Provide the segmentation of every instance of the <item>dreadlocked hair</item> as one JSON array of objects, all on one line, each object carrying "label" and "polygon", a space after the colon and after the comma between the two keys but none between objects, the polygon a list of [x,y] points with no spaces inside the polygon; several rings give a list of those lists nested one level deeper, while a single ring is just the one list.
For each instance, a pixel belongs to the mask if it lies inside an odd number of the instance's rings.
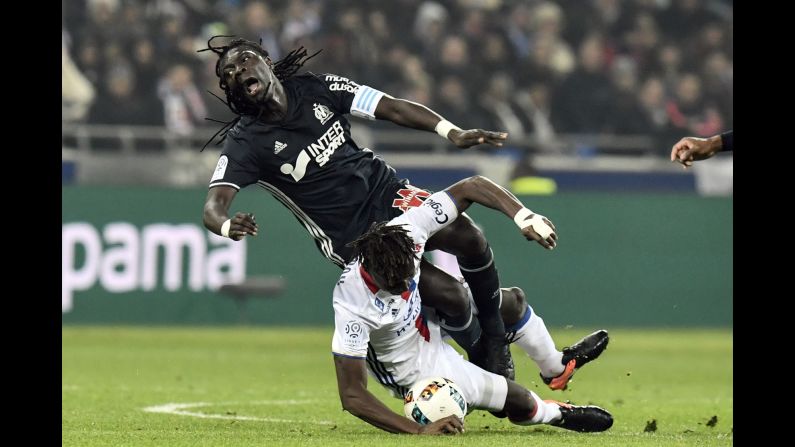
[{"label": "dreadlocked hair", "polygon": [[[228,52],[234,48],[245,47],[264,57],[269,57],[269,52],[261,47],[262,39],[258,43],[234,36],[222,35],[217,35],[210,38],[207,43],[207,48],[202,49],[197,52],[211,51],[219,56],[215,67],[215,72],[219,79],[219,87],[225,92],[226,100],[219,97],[212,92],[207,91],[226,105],[237,117],[231,121],[226,122],[208,118],[204,119],[225,124],[205,144],[201,151],[220,134],[220,139],[215,145],[220,145],[224,141],[229,130],[240,120],[243,115],[254,115],[258,120],[264,110],[249,102],[241,92],[233,91],[223,80],[221,62]],[[309,56],[306,49],[302,46],[291,51],[283,58],[273,63],[272,69],[278,81],[284,81],[292,76],[310,59],[319,54],[322,49]],[[225,45],[215,46],[211,42],[217,38],[235,38]]]},{"label": "dreadlocked hair", "polygon": [[386,225],[386,222],[372,224],[369,230],[361,236],[347,245],[353,248],[353,260],[359,260],[366,270],[376,272],[384,278],[390,286],[413,276],[415,266],[413,262],[417,259],[414,249],[415,245],[407,230],[400,225]]}]

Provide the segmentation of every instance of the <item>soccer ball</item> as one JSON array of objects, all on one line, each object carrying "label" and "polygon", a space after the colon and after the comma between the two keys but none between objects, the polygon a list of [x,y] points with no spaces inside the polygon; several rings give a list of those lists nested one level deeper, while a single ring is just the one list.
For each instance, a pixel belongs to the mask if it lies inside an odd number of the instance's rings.
[{"label": "soccer ball", "polygon": [[433,377],[420,380],[413,385],[404,398],[404,415],[422,425],[428,424],[451,415],[457,415],[462,421],[467,412],[467,405],[465,397],[456,384],[451,380],[441,377]]}]

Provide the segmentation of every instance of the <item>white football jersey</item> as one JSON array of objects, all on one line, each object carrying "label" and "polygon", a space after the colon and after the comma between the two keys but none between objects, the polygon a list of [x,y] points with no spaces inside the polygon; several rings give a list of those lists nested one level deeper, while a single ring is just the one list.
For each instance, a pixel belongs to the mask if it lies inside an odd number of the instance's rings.
[{"label": "white football jersey", "polygon": [[388,225],[404,225],[415,244],[416,261],[416,273],[410,284],[409,290],[400,295],[394,295],[377,287],[358,261],[347,264],[333,292],[333,306],[335,313],[335,331],[332,343],[332,351],[334,355],[366,359],[370,373],[386,386],[391,388],[399,395],[405,394],[405,387],[398,384],[410,384],[420,377],[415,377],[422,365],[436,360],[422,357],[433,351],[420,349],[421,344],[442,340],[438,324],[428,324],[428,319],[421,313],[422,307],[418,289],[420,259],[425,250],[426,241],[434,234],[454,221],[458,216],[457,206],[447,192],[443,191],[430,195],[421,206],[409,209],[406,213],[391,220]]}]

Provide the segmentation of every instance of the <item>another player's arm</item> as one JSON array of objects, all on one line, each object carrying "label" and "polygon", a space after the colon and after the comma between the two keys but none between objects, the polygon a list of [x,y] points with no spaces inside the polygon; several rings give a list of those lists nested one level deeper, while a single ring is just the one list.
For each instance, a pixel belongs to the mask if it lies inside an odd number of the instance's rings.
[{"label": "another player's arm", "polygon": [[440,129],[446,129],[443,123],[453,127],[446,131],[446,135],[442,135],[450,140],[460,148],[467,148],[478,144],[485,143],[501,147],[507,138],[507,133],[477,129],[463,130],[456,127],[444,119],[438,114],[425,106],[417,103],[384,95],[379,101],[375,110],[375,117],[379,119],[388,120],[396,124],[406,127],[434,132],[439,131],[436,126],[440,124]]},{"label": "another player's arm", "polygon": [[203,214],[203,222],[206,228],[216,234],[223,236],[223,228],[226,221],[229,220],[228,237],[236,241],[240,240],[247,234],[257,236],[258,227],[253,214],[238,212],[230,219],[228,212],[231,204],[238,190],[236,188],[224,185],[210,187],[205,203]]},{"label": "another player's arm", "polygon": [[376,427],[394,433],[431,434],[452,434],[463,432],[463,422],[455,416],[450,416],[430,424],[423,426],[392,411],[367,390],[367,375],[365,363],[365,359],[334,355],[334,360],[340,397],[343,408],[355,416]]},{"label": "another player's arm", "polygon": [[672,147],[671,154],[671,162],[675,161],[681,163],[685,168],[692,166],[693,162],[710,158],[718,152],[725,151],[733,151],[733,130],[731,130],[708,138],[686,137],[681,139]]},{"label": "another player's arm", "polygon": [[465,211],[473,203],[478,203],[484,206],[500,211],[514,220],[528,240],[534,240],[547,249],[555,248],[557,238],[554,225],[547,218],[529,210],[509,191],[484,176],[474,176],[460,181],[446,189],[454,201],[460,213]]}]

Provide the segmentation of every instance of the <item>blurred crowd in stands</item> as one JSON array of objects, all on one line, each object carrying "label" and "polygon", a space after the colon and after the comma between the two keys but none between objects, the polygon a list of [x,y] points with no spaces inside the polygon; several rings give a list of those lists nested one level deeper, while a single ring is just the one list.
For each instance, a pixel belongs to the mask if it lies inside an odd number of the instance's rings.
[{"label": "blurred crowd in stands", "polygon": [[72,123],[161,125],[182,136],[200,126],[219,127],[204,117],[228,120],[232,113],[207,90],[222,96],[214,70],[217,57],[213,52],[197,53],[214,34],[232,34],[261,42],[275,61],[301,44],[311,52],[323,50],[304,67],[311,72],[338,74],[396,96],[426,104],[459,126],[509,131],[513,140],[533,136],[540,145],[560,134],[651,135],[666,143],[654,145],[666,154],[680,136],[710,136],[732,127],[733,51],[733,10],[731,1],[703,0],[198,0],[63,0],[63,120]]}]

